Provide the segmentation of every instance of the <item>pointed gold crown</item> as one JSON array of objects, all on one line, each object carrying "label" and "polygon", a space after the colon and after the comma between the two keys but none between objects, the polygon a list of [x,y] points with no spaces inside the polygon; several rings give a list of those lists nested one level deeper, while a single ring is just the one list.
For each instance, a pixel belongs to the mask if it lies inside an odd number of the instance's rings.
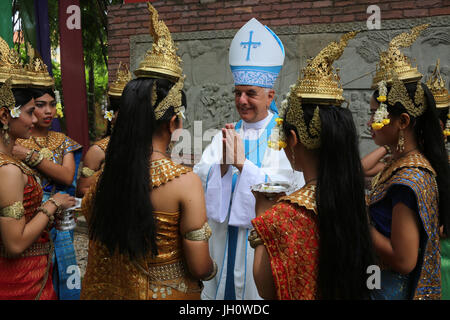
[{"label": "pointed gold crown", "polygon": [[[291,89],[287,96],[287,100],[282,103],[280,114],[284,117],[285,113],[287,122],[295,126],[297,130],[301,143],[308,149],[315,149],[320,147],[321,143],[320,137],[321,131],[320,109],[319,105],[331,105],[340,106],[344,100],[342,95],[343,91],[340,84],[340,79],[338,75],[334,73],[332,65],[334,61],[340,58],[350,39],[354,38],[358,32],[350,32],[343,35],[338,43],[333,41],[323,49],[319,53],[315,58],[309,61],[307,65],[302,71],[303,77],[301,75],[295,85],[291,86]],[[313,117],[308,126],[305,121],[302,103],[317,104],[314,112]],[[283,135],[281,141],[277,143],[270,143],[269,146],[275,145],[275,148],[286,146]],[[278,132],[282,132],[282,119],[277,122],[278,128]]]},{"label": "pointed gold crown", "polygon": [[334,61],[340,58],[349,40],[355,37],[358,32],[350,32],[343,35],[338,43],[334,41],[329,44],[328,46],[321,50],[315,58],[309,60],[307,65],[302,71],[303,77],[299,78],[293,92],[303,101],[307,100],[312,103],[341,105],[344,100],[343,95],[343,90],[340,84],[340,78],[338,74],[333,72],[334,69],[332,65]]},{"label": "pointed gold crown", "polygon": [[55,83],[53,77],[50,76],[47,66],[37,52],[30,43],[27,43],[27,52],[29,60],[27,65],[26,63],[25,68],[30,79],[30,86],[38,88],[54,88]]},{"label": "pointed gold crown", "polygon": [[432,93],[436,102],[436,107],[441,108],[450,107],[450,98],[448,90],[446,89],[445,82],[442,77],[439,69],[440,61],[438,58],[436,66],[432,75],[428,78],[426,83],[428,87]]},{"label": "pointed gold crown", "polygon": [[114,97],[121,97],[123,91],[126,85],[132,78],[132,76],[127,66],[121,62],[120,61],[117,71],[116,75],[116,79],[110,86],[108,91],[108,95]]},{"label": "pointed gold crown", "polygon": [[11,85],[14,87],[25,87],[30,85],[30,80],[27,73],[22,64],[18,52],[14,50],[14,48],[10,49],[8,43],[4,39],[0,37],[0,83],[5,83],[7,79],[11,78]]},{"label": "pointed gold crown", "polygon": [[159,20],[159,15],[155,8],[148,2],[148,8],[150,15],[150,33],[153,39],[153,42],[151,50],[147,51],[145,58],[140,64],[138,69],[134,71],[135,74],[138,78],[143,77],[148,77],[165,78],[176,82],[181,77],[182,71],[180,64],[182,63],[176,52],[176,48],[171,36],[170,32],[165,23],[161,20]]},{"label": "pointed gold crown", "polygon": [[404,82],[414,82],[422,78],[422,74],[417,69],[417,67],[412,67],[409,58],[404,55],[400,50],[400,48],[406,48],[411,46],[419,36],[422,31],[429,27],[429,24],[423,24],[413,28],[410,33],[405,32],[398,35],[391,40],[388,50],[380,53],[380,60],[377,65],[375,77],[374,76],[371,88],[374,90],[383,79],[389,85],[392,81],[392,70],[398,75],[398,78]]}]

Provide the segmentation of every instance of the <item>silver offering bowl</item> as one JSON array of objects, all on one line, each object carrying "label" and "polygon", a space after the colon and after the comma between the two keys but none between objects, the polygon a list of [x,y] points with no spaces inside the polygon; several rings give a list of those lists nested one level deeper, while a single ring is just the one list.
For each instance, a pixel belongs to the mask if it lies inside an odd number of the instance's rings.
[{"label": "silver offering bowl", "polygon": [[75,229],[76,225],[75,216],[75,209],[70,208],[68,209],[63,211],[56,216],[56,221],[55,219],[56,225],[56,229],[62,231],[72,230]]},{"label": "silver offering bowl", "polygon": [[261,183],[251,186],[251,190],[253,191],[262,193],[264,196],[270,200],[273,200],[275,197],[280,196],[287,195],[292,187],[287,183],[285,182],[279,182],[275,181],[273,182],[269,182]]},{"label": "silver offering bowl", "polygon": [[56,229],[61,231],[74,230],[77,224],[76,221],[77,216],[79,213],[81,205],[81,199],[76,198],[76,205],[67,209],[56,215],[55,223],[56,225]]}]

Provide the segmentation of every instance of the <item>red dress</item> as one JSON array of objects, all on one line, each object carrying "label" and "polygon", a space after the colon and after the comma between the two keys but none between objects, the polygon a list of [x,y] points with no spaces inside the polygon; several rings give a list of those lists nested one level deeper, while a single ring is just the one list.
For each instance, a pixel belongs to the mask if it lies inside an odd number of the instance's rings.
[{"label": "red dress", "polygon": [[317,287],[319,234],[315,203],[315,191],[314,186],[306,186],[287,197],[281,198],[277,204],[260,216],[251,221],[259,236],[263,241],[270,257],[270,262],[278,300],[312,300],[317,299]]},{"label": "red dress", "polygon": [[[47,271],[49,255],[44,253],[50,245],[49,233],[45,230],[33,244],[19,258],[10,258],[5,256],[5,249],[0,239],[0,300],[34,300],[41,289],[43,282],[46,278],[45,286],[40,296],[40,300],[55,300],[57,299],[52,282],[52,267]],[[27,223],[35,216],[37,208],[41,205],[43,194],[42,189],[34,177],[31,170],[15,160],[0,153],[0,166],[8,164],[13,164],[17,166],[28,176],[28,180],[24,189],[23,204],[25,211],[24,215]],[[48,277],[44,276],[48,272]]]}]

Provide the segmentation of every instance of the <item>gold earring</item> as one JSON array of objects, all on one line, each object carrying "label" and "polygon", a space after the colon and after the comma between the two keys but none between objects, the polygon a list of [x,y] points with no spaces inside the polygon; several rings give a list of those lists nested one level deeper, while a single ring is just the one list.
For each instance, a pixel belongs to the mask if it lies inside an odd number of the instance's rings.
[{"label": "gold earring", "polygon": [[5,144],[8,145],[9,145],[10,141],[10,138],[8,134],[9,127],[8,124],[4,124],[3,127],[2,132],[3,130],[3,139]]},{"label": "gold earring", "polygon": [[397,151],[402,152],[404,151],[404,146],[405,140],[403,130],[400,130],[399,137],[397,145]]}]

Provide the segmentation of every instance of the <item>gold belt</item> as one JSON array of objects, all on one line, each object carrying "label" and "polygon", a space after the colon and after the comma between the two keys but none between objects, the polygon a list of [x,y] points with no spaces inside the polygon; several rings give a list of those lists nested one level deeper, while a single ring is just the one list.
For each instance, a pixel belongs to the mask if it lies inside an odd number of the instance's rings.
[{"label": "gold belt", "polygon": [[186,273],[185,267],[183,261],[179,261],[169,264],[161,265],[149,266],[148,271],[143,268],[140,264],[134,263],[137,268],[146,275],[148,276],[150,281],[166,281],[176,279],[183,277]]},{"label": "gold belt", "polygon": [[50,253],[51,247],[51,243],[49,242],[46,242],[42,243],[34,243],[29,247],[21,254],[16,256],[9,253],[8,253],[6,249],[2,243],[0,243],[0,257],[13,259],[27,257],[39,256],[43,255],[47,255]]}]

